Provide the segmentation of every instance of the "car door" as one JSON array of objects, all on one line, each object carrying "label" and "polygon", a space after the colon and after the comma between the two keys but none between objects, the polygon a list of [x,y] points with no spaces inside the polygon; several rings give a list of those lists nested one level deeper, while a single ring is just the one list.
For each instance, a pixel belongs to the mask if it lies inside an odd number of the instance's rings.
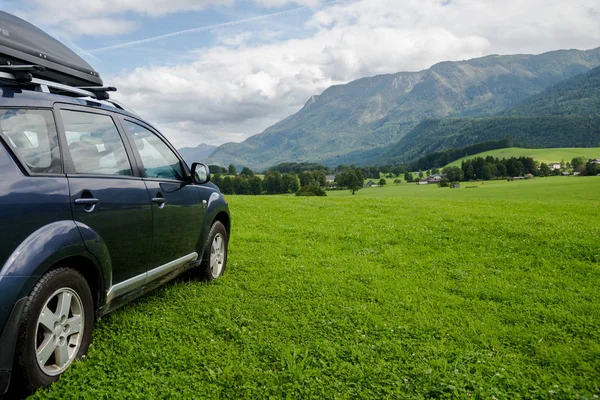
[{"label": "car door", "polygon": [[126,282],[125,292],[143,284],[149,264],[152,239],[152,213],[151,204],[146,187],[141,177],[135,175],[128,153],[128,142],[121,137],[113,114],[96,108],[63,106],[55,106],[55,112],[59,124],[66,171],[69,184],[72,210],[74,220],[90,227],[106,245],[112,263],[112,285]]},{"label": "car door", "polygon": [[188,179],[189,173],[186,166],[166,140],[150,127],[142,122],[131,118],[121,118],[121,122],[127,137],[138,159],[138,163],[143,169],[140,173],[144,175],[144,180],[152,203],[154,236],[151,254],[154,268],[159,267],[177,260],[195,258],[196,245],[199,241],[202,230],[206,203],[202,201],[199,191],[199,187],[195,185]]}]

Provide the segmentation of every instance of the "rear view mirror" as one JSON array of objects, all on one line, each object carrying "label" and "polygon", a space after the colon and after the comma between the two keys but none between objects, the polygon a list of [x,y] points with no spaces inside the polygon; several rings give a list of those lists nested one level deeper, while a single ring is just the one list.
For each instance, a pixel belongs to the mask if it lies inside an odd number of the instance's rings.
[{"label": "rear view mirror", "polygon": [[206,183],[210,181],[210,170],[206,164],[194,162],[191,168],[192,182],[198,184],[202,184]]}]

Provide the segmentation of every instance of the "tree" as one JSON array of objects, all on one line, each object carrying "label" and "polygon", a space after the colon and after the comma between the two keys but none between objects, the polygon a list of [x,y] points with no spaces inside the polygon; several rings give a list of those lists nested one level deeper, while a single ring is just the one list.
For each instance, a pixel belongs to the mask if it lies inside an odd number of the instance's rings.
[{"label": "tree", "polygon": [[227,169],[224,168],[217,165],[209,165],[209,170],[211,174],[226,173],[227,173]]},{"label": "tree", "polygon": [[281,177],[281,192],[284,193],[294,193],[298,191],[299,187],[298,180],[295,174],[293,173],[284,173]]},{"label": "tree", "polygon": [[572,159],[571,164],[571,165],[573,169],[578,170],[580,166],[585,165],[587,161],[588,160],[584,157],[576,157]]},{"label": "tree", "polygon": [[492,174],[491,169],[489,166],[490,165],[484,165],[481,171],[481,178],[484,180],[489,180],[492,178]]},{"label": "tree", "polygon": [[230,164],[228,168],[228,173],[231,175],[235,175],[237,174],[236,167],[232,164]]},{"label": "tree", "polygon": [[249,187],[248,182],[246,178],[241,176],[236,176],[233,180],[233,187],[234,193],[240,195],[244,195],[249,194]]},{"label": "tree", "polygon": [[319,186],[323,188],[326,187],[326,176],[325,172],[321,171],[313,171],[313,177]]},{"label": "tree", "polygon": [[317,185],[306,185],[302,187],[296,192],[296,196],[327,196],[327,195],[324,189]]},{"label": "tree", "polygon": [[438,186],[440,187],[448,187],[450,185],[450,181],[445,177],[443,178],[438,182]]},{"label": "tree", "polygon": [[584,175],[589,176],[593,176],[597,175],[600,171],[599,165],[594,162],[592,161],[594,160],[589,160],[585,166]]},{"label": "tree", "polygon": [[413,182],[414,178],[412,173],[407,171],[404,175],[404,177],[405,181],[409,182]]},{"label": "tree", "polygon": [[[399,176],[406,171],[406,168],[404,166],[398,165],[391,168],[391,172],[397,177]],[[376,179],[378,177],[377,175]]]},{"label": "tree", "polygon": [[222,182],[222,176],[218,173],[217,173],[211,177],[211,181],[217,186],[220,187]]},{"label": "tree", "polygon": [[255,176],[254,176],[248,179],[248,190],[249,194],[254,195],[258,195],[262,194],[263,191],[262,186],[262,181],[259,177]]},{"label": "tree", "polygon": [[219,187],[222,193],[225,194],[234,194],[234,192],[233,179],[229,176],[225,176],[222,180],[221,184]]},{"label": "tree", "polygon": [[419,178],[423,178],[424,176],[423,171],[420,170],[418,174]]},{"label": "tree", "polygon": [[507,176],[507,170],[506,166],[502,163],[498,163],[496,167],[497,167],[498,172],[498,176],[503,177]]},{"label": "tree", "polygon": [[447,167],[443,169],[443,173],[448,181],[454,182],[455,181],[461,181],[464,179],[464,175],[463,171],[460,167],[454,166],[450,167]]},{"label": "tree", "polygon": [[245,176],[249,178],[254,176],[254,172],[250,169],[248,167],[244,167],[240,173],[240,175],[241,175]]},{"label": "tree", "polygon": [[463,162],[462,170],[463,170],[464,179],[467,180],[473,179],[475,174],[472,161],[470,160],[465,161],[467,162]]},{"label": "tree", "polygon": [[361,170],[357,168],[350,168],[343,171],[336,176],[335,180],[338,185],[345,187],[352,191],[353,196],[356,191],[362,188],[364,179],[363,175]]},{"label": "tree", "polygon": [[542,162],[540,165],[540,175],[543,176],[547,176],[551,175],[552,171],[551,170],[547,164]]},{"label": "tree", "polygon": [[313,180],[312,173],[307,171],[303,171],[299,173],[298,177],[300,181],[300,185],[303,186],[310,186]]},{"label": "tree", "polygon": [[263,186],[265,190],[268,194],[272,194],[283,193],[282,186],[282,179],[281,174],[277,171],[266,171],[263,182]]},{"label": "tree", "polygon": [[385,186],[387,183],[387,181],[383,178],[381,178],[378,183],[379,186]]}]

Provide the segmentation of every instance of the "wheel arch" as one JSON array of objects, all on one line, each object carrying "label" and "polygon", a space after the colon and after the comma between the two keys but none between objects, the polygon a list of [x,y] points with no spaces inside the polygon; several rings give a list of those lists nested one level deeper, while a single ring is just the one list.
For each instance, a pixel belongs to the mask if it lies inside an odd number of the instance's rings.
[{"label": "wheel arch", "polygon": [[88,248],[87,243],[92,241],[88,231],[88,238],[81,234],[78,224],[70,220],[53,222],[39,229],[26,238],[14,251],[0,270],[0,291],[4,292],[2,298],[20,298],[28,295],[39,280],[43,275],[59,266],[70,265],[80,272],[90,284],[90,289],[94,291],[95,301],[101,303],[107,280],[111,278],[109,269],[109,276],[105,276],[110,264],[104,266],[99,260],[96,253],[98,247],[104,247],[98,237],[94,238],[96,248]]},{"label": "wheel arch", "polygon": [[211,221],[211,226],[217,221],[221,222],[225,227],[227,232],[228,237],[229,237],[231,230],[231,222],[230,215],[224,211],[219,211],[215,216],[212,222]]},{"label": "wheel arch", "polygon": [[63,267],[70,268],[80,273],[85,279],[91,292],[95,310],[98,310],[102,304],[102,295],[104,291],[103,279],[101,270],[95,262],[88,255],[74,255],[63,259],[54,264],[48,272]]}]

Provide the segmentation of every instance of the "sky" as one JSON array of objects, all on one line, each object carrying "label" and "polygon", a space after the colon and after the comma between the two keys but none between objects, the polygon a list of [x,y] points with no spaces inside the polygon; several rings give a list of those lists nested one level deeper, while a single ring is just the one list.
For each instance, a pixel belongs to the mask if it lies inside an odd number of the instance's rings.
[{"label": "sky", "polygon": [[539,53],[560,49],[592,49],[600,46],[600,2],[596,0],[519,0],[490,1],[486,0],[63,0],[0,0],[0,9],[18,15],[59,39],[90,63],[101,75],[106,85],[115,86],[119,89],[112,97],[122,102],[156,127],[178,148],[206,143],[216,145],[228,142],[240,142],[298,111],[310,97],[335,84],[342,84],[366,76],[425,69],[438,62],[462,60],[493,54]]}]

